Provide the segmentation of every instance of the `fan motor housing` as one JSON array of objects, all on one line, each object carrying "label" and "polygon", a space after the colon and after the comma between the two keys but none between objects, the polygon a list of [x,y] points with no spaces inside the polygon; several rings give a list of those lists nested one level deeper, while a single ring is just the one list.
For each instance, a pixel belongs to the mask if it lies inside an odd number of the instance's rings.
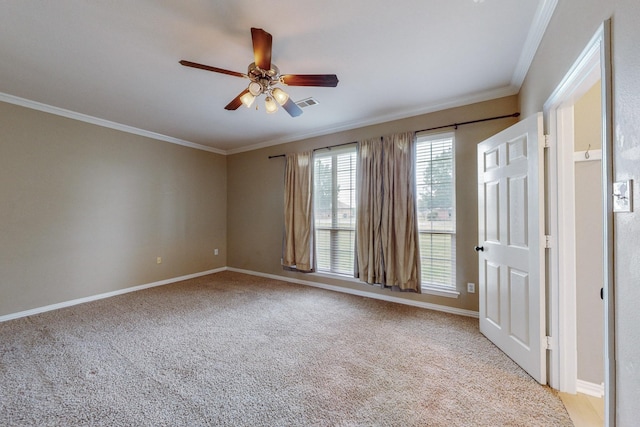
[{"label": "fan motor housing", "polygon": [[278,67],[271,63],[271,69],[267,70],[263,70],[254,63],[251,63],[248,68],[248,76],[252,82],[249,86],[249,91],[252,95],[257,96],[272,89],[272,86],[280,82],[280,73]]},{"label": "fan motor housing", "polygon": [[270,70],[263,70],[256,65],[255,63],[251,63],[248,68],[248,74],[253,81],[254,76],[257,79],[263,78],[267,78],[270,80],[275,81],[279,80],[280,74],[278,67],[272,63]]}]

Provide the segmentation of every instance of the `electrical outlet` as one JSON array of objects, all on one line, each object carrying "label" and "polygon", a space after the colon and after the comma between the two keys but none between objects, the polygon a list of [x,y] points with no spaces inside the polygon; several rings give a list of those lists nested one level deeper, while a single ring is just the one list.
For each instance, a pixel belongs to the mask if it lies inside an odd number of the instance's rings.
[{"label": "electrical outlet", "polygon": [[473,283],[467,283],[467,292],[470,293],[475,293],[475,284]]},{"label": "electrical outlet", "polygon": [[214,255],[217,255],[215,256],[219,255],[219,249],[215,248],[217,249],[214,249]]},{"label": "electrical outlet", "polygon": [[156,262],[157,264],[161,264],[162,262],[162,257],[157,257]]}]

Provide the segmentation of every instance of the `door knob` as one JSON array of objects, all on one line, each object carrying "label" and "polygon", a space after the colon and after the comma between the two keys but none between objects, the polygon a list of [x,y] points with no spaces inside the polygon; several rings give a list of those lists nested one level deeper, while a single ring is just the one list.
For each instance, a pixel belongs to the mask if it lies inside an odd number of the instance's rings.
[{"label": "door knob", "polygon": [[474,248],[476,252],[483,251],[484,251],[484,247],[482,246],[475,246]]}]

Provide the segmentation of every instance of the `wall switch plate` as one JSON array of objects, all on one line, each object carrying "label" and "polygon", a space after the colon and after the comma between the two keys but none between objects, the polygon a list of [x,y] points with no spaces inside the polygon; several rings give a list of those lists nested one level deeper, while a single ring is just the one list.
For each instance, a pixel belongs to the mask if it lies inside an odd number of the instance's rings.
[{"label": "wall switch plate", "polygon": [[162,257],[157,257],[156,262],[157,264],[161,264],[162,262]]},{"label": "wall switch plate", "polygon": [[613,212],[631,212],[633,208],[632,207],[632,196],[633,192],[632,185],[632,180],[625,181],[619,181],[613,183]]},{"label": "wall switch plate", "polygon": [[219,249],[215,248],[217,249],[214,249],[214,255],[217,255],[215,256],[219,255]]},{"label": "wall switch plate", "polygon": [[467,283],[467,292],[470,293],[475,293],[475,284],[473,283]]}]

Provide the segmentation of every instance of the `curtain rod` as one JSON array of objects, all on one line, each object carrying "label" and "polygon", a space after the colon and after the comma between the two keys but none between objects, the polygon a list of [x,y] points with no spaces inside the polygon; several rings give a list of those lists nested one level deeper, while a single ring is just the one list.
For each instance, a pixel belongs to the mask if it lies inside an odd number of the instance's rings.
[{"label": "curtain rod", "polygon": [[[423,129],[416,131],[417,133],[422,132],[441,129],[448,128],[452,127],[456,129],[460,126],[465,125],[500,119],[509,118],[516,118],[520,116],[519,112],[507,115],[497,116],[469,121],[457,123]],[[319,150],[330,149],[336,147],[353,144],[357,142],[355,141],[349,142],[323,147],[313,149],[314,152]],[[268,157],[269,159],[281,157],[285,157],[285,154],[281,154],[279,155],[273,155]]]},{"label": "curtain rod", "polygon": [[[333,148],[347,145],[356,144],[357,142],[358,141],[354,141],[352,142],[342,143],[325,147],[316,148],[312,150],[314,152],[320,150],[329,149]],[[281,157],[285,157],[287,155],[283,154],[278,154],[280,155],[272,155],[268,157],[269,159]]]},{"label": "curtain rod", "polygon": [[416,131],[417,132],[423,132],[432,130],[436,130],[445,128],[454,127],[456,130],[459,126],[464,125],[471,124],[499,119],[515,117],[519,117],[521,113],[517,112],[512,114],[507,115],[497,116],[481,119],[470,121],[463,122],[429,128]]}]

